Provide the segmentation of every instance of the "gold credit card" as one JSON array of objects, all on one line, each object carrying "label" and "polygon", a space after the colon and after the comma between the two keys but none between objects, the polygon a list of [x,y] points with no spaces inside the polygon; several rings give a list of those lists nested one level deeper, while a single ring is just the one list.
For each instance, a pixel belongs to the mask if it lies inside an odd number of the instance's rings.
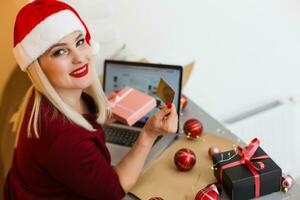
[{"label": "gold credit card", "polygon": [[158,85],[156,92],[156,94],[166,105],[173,102],[175,96],[175,92],[171,86],[163,79],[161,78]]}]

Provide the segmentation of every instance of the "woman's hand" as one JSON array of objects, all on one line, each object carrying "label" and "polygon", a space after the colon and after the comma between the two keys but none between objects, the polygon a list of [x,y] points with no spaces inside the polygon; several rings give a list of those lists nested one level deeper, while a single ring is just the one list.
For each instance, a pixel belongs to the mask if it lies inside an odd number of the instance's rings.
[{"label": "woman's hand", "polygon": [[174,104],[171,104],[167,107],[160,107],[160,111],[152,115],[151,117],[146,123],[143,129],[148,135],[156,138],[156,137],[160,135],[164,135],[174,133],[177,131],[178,125],[178,116]]}]

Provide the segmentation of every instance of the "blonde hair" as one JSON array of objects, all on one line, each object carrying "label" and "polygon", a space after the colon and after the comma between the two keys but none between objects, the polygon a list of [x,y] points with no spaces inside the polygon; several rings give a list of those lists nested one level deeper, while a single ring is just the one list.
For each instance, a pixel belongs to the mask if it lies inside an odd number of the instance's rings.
[{"label": "blonde hair", "polygon": [[[40,106],[41,100],[43,95],[51,102],[56,109],[62,113],[65,117],[73,122],[78,125],[90,131],[95,131],[91,124],[79,113],[70,106],[63,101],[50,82],[42,70],[38,60],[35,60],[27,69],[27,73],[33,84],[28,90],[19,109],[16,119],[14,122],[14,129],[17,130],[17,134],[19,134],[28,104],[31,97],[34,94],[33,106],[31,112],[27,129],[27,136],[32,137],[31,131],[32,133],[31,127],[33,127],[33,132],[36,137],[39,138],[38,129],[38,118],[40,110]],[[108,101],[102,89],[101,84],[97,76],[95,69],[91,67],[92,72],[94,75],[94,80],[91,86],[86,89],[89,95],[92,97],[96,104],[99,113],[96,121],[100,124],[104,123],[107,118],[111,115],[110,110],[108,106]],[[15,144],[17,145],[18,136],[17,135]]]}]

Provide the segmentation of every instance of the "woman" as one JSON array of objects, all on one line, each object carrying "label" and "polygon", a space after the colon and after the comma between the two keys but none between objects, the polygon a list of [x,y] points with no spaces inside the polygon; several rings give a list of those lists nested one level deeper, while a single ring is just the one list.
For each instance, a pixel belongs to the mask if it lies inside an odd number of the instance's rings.
[{"label": "woman", "polygon": [[103,131],[101,126],[110,116],[107,100],[101,88],[94,69],[92,57],[92,43],[88,29],[75,10],[65,3],[54,0],[36,0],[23,7],[16,18],[14,34],[14,54],[21,69],[27,73],[31,80],[33,85],[28,91],[19,111],[19,119],[17,123],[18,135],[12,166],[6,179],[4,191],[6,199],[73,199],[101,199],[110,200],[121,199],[130,188],[135,184],[142,169],[146,158],[157,136],[174,133],[177,129],[178,119],[175,106],[165,107],[155,114],[148,120],[135,144],[126,156],[114,167],[110,165],[110,156],[105,143]]}]

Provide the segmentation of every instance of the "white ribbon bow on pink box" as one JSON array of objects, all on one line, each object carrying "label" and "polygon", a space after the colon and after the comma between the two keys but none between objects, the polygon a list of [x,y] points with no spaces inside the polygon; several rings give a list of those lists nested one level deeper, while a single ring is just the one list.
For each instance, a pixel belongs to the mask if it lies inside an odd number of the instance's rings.
[{"label": "white ribbon bow on pink box", "polygon": [[150,111],[154,108],[156,107],[156,100],[152,97],[144,93],[132,88],[126,87],[125,88],[118,92],[116,97],[109,101],[109,105],[112,111],[114,118],[119,121],[130,126],[131,126],[143,117]]}]

